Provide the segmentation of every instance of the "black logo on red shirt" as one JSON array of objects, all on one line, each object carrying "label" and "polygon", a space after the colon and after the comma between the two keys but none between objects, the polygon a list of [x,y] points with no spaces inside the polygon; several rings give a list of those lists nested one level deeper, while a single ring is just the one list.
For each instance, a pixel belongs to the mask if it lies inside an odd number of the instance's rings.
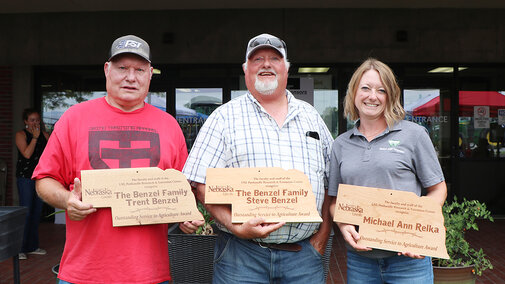
[{"label": "black logo on red shirt", "polygon": [[[158,133],[133,130],[118,131],[115,130],[111,131],[89,131],[89,158],[90,164],[93,169],[107,169],[111,168],[104,160],[118,160],[119,164],[119,168],[131,168],[133,160],[143,159],[149,161],[149,164],[144,166],[154,167],[158,165],[160,160],[160,141]],[[109,145],[118,145],[112,146]]]}]

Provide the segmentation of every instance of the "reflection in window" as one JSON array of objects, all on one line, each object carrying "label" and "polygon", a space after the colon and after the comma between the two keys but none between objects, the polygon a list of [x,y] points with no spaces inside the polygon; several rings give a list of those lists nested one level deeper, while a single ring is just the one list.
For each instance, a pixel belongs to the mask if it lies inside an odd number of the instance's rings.
[{"label": "reflection in window", "polygon": [[55,124],[66,110],[70,107],[75,104],[104,96],[107,94],[103,91],[83,91],[83,92],[68,90],[63,91],[47,91],[42,93],[42,119],[45,125],[46,129],[50,134],[54,128]]},{"label": "reflection in window", "polygon": [[505,123],[505,92],[483,91],[459,91],[459,136],[458,143],[460,152],[458,156],[467,158],[471,157],[482,158],[505,157],[505,141],[504,137]]},{"label": "reflection in window", "polygon": [[195,140],[199,130],[210,114],[218,107],[222,104],[222,88],[176,88],[176,118],[183,132],[186,139],[186,142],[189,152]]},{"label": "reflection in window", "polygon": [[328,90],[314,89],[314,106],[323,119],[334,139],[338,136],[338,90]]},{"label": "reflection in window", "polygon": [[238,97],[246,94],[247,92],[247,90],[232,90],[231,93],[231,100],[232,100]]},{"label": "reflection in window", "polygon": [[429,134],[431,140],[439,157],[443,157],[442,148],[442,142],[444,138],[449,136],[448,130],[450,126],[449,121],[450,103],[448,99],[442,101],[442,108],[440,98],[441,93],[439,89],[404,89],[404,108],[406,112],[406,116],[405,119],[416,123],[426,128]]},{"label": "reflection in window", "polygon": [[144,101],[166,112],[166,92],[149,92],[145,100]]},{"label": "reflection in window", "polygon": [[[42,92],[42,118],[46,128],[49,133],[54,129],[54,125],[68,108],[78,103],[102,97],[106,96],[106,91],[86,91],[80,92],[69,90],[64,91],[54,92]],[[166,92],[149,92],[145,100],[145,101],[166,112]]]}]

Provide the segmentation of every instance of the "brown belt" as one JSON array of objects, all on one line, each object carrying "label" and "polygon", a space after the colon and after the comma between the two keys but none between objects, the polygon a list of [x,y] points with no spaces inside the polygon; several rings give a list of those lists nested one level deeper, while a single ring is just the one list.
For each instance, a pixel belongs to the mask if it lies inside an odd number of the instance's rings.
[{"label": "brown belt", "polygon": [[273,249],[286,251],[297,252],[301,250],[302,248],[302,246],[296,243],[282,243],[280,244],[272,243],[256,242],[252,240],[248,240],[251,242],[263,248],[268,248]]}]

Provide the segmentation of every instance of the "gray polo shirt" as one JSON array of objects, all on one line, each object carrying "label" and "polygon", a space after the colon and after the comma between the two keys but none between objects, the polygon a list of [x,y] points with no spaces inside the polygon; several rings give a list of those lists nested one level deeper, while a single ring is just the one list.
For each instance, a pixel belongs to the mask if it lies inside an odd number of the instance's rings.
[{"label": "gray polo shirt", "polygon": [[[402,120],[392,127],[387,129],[370,142],[358,130],[359,120],[354,128],[342,134],[336,138],[332,146],[328,195],[336,196],[339,183],[397,190],[412,192],[420,196],[423,189],[437,184],[444,181],[443,173],[434,148],[427,131],[424,127],[408,121]],[[372,252],[362,254],[369,257],[385,257],[394,255],[394,253],[374,249]]]}]

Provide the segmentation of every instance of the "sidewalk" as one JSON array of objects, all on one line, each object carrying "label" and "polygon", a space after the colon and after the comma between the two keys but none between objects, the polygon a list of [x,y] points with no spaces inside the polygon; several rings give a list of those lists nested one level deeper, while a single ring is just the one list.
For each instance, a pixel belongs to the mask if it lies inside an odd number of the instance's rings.
[{"label": "sidewalk", "polygon": [[[65,226],[48,223],[40,223],[40,239],[41,247],[47,250],[48,254],[44,256],[38,255],[28,255],[28,260],[20,260],[20,265],[21,283],[36,284],[52,284],[56,283],[56,278],[51,270],[52,266],[58,263],[63,250],[65,237]],[[498,284],[505,283],[505,219],[497,219],[494,223],[488,222],[479,222],[480,231],[476,232],[469,232],[467,238],[471,244],[477,247],[482,247],[494,266],[494,270],[486,270],[481,277],[478,277],[476,283],[487,284]],[[328,276],[327,284],[338,284],[345,283],[346,276],[345,249],[343,241],[339,233],[334,238],[333,245],[333,249],[330,261],[330,272]],[[8,284],[13,283],[12,264],[12,259],[8,259],[0,263],[0,284]]]},{"label": "sidewalk", "polygon": [[[22,284],[52,284],[56,283],[56,278],[51,269],[55,264],[59,263],[63,251],[65,239],[65,225],[49,223],[40,223],[39,232],[40,246],[47,251],[47,255],[32,255],[28,254],[28,260],[20,260],[20,279]],[[12,258],[0,262],[0,284],[13,284],[13,263]]]}]

